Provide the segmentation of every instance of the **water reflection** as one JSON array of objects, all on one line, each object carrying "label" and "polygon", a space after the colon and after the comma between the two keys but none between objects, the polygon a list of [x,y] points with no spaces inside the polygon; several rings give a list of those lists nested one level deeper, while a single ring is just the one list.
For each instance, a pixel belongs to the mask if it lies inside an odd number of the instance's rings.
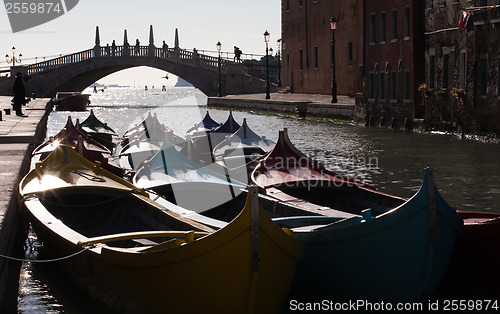
[{"label": "water reflection", "polygon": [[[45,313],[55,314],[60,313],[84,314],[91,313],[102,313],[113,314],[113,311],[88,296],[87,293],[80,288],[63,273],[57,263],[33,262],[24,262],[21,268],[19,284],[18,307],[18,313],[34,314]],[[42,261],[53,257],[49,253],[44,251],[44,249],[34,233],[30,228],[26,242],[26,259]]]}]

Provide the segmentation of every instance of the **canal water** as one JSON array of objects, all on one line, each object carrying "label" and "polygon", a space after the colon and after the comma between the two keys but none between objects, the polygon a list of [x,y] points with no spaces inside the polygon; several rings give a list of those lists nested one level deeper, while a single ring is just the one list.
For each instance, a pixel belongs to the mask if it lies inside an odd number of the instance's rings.
[{"label": "canal water", "polygon": [[[448,203],[462,210],[500,212],[500,145],[459,139],[452,135],[411,133],[399,130],[375,128],[367,128],[346,123],[342,124],[313,120],[306,120],[270,115],[262,115],[246,112],[233,112],[234,117],[240,124],[245,117],[250,128],[276,142],[279,129],[287,128],[290,139],[300,150],[322,162],[327,168],[376,186],[379,190],[404,197],[410,197],[419,189],[425,167],[434,167],[437,187]],[[206,96],[196,89],[189,87],[171,87],[164,91],[157,89],[109,88],[103,92],[91,93],[91,107],[99,119],[107,123],[121,135],[134,124],[143,120],[148,113],[156,114],[159,120],[180,135],[195,123],[200,121],[208,110],[214,121],[223,122],[229,117],[227,111],[206,108]],[[61,274],[55,265],[48,263],[24,263],[21,274],[18,309],[20,313],[100,313],[101,306],[89,299]],[[52,112],[48,122],[48,136],[57,134],[66,122],[69,112]],[[34,234],[30,233],[26,246],[27,258],[43,258],[43,252]],[[71,112],[73,121],[86,119],[88,113]]]}]

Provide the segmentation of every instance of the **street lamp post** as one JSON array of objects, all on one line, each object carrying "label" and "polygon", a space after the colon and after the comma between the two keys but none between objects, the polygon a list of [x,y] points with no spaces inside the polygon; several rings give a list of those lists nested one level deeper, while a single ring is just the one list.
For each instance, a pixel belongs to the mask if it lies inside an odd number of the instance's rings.
[{"label": "street lamp post", "polygon": [[332,94],[331,103],[337,103],[337,88],[335,72],[335,36],[336,24],[336,20],[333,16],[330,19],[330,26],[332,33],[331,63],[332,63],[332,82],[331,86],[332,90]]},{"label": "street lamp post", "polygon": [[270,37],[270,35],[268,31],[266,30],[264,34],[263,33],[266,45],[266,99],[270,99],[270,94],[269,75],[269,64],[268,51],[269,53],[268,45]]},{"label": "street lamp post", "polygon": [[279,39],[277,40],[277,44],[278,52],[277,50],[278,64],[278,87],[281,87],[281,52],[281,39]]},{"label": "street lamp post", "polygon": [[7,62],[8,63],[12,63],[14,68],[16,62],[22,63],[22,54],[19,54],[19,57],[16,58],[15,54],[16,48],[14,47],[12,47],[12,57],[11,59],[7,53],[5,57]]},{"label": "street lamp post", "polygon": [[221,73],[221,44],[219,40],[216,45],[218,52],[218,97],[222,97],[222,92]]}]

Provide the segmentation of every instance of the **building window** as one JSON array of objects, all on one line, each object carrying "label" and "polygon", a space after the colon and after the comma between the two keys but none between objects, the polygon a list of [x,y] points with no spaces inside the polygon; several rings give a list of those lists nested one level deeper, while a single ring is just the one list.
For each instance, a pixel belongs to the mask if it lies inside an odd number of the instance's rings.
[{"label": "building window", "polygon": [[289,11],[290,9],[290,0],[286,0],[286,11]]},{"label": "building window", "polygon": [[375,73],[373,72],[369,72],[368,81],[368,98],[370,99],[374,99],[375,97],[374,93],[375,89]]},{"label": "building window", "polygon": [[353,62],[353,44],[352,42],[348,42],[348,65],[351,66],[352,66]]},{"label": "building window", "polygon": [[411,98],[411,79],[410,70],[404,70],[404,99],[408,100],[409,99]]},{"label": "building window", "polygon": [[449,79],[450,55],[448,54],[443,54],[443,61],[442,76],[443,74],[442,81],[442,88],[444,89],[448,89],[449,87]]},{"label": "building window", "polygon": [[[488,11],[490,11],[494,14],[495,11],[496,13],[496,10],[484,10],[485,9],[481,10],[475,11],[474,17],[474,21],[484,21],[486,20],[488,15]],[[475,2],[475,6],[477,7],[485,7],[488,5],[488,1],[486,0],[476,0]]]},{"label": "building window", "polygon": [[478,95],[483,96],[487,95],[488,70],[487,65],[488,64],[487,60],[487,56],[481,56],[479,60],[479,61],[477,77],[477,89]]},{"label": "building window", "polygon": [[467,64],[466,54],[465,52],[461,52],[460,54],[459,67],[459,88],[464,89],[466,85]]},{"label": "building window", "polygon": [[395,41],[397,38],[397,9],[392,9],[391,14],[391,41]]},{"label": "building window", "polygon": [[391,71],[390,74],[390,98],[392,99],[396,99],[397,97],[397,72],[395,71]]},{"label": "building window", "polygon": [[381,12],[380,15],[380,33],[379,35],[380,39],[380,43],[385,43],[386,37],[385,39],[386,31],[386,14],[385,12]]},{"label": "building window", "polygon": [[433,55],[431,55],[429,61],[429,88],[430,88],[434,89],[436,86],[435,82],[436,80],[436,76],[435,67],[436,69],[435,56]]},{"label": "building window", "polygon": [[409,6],[405,6],[404,9],[404,38],[407,39],[410,37],[410,8]]},{"label": "building window", "polygon": [[379,99],[385,99],[385,72],[381,71],[380,70],[378,77],[379,75]]},{"label": "building window", "polygon": [[314,46],[314,61],[315,69],[318,69],[318,47],[316,46]]},{"label": "building window", "polygon": [[303,70],[303,51],[301,48],[299,51],[299,69],[302,70]]},{"label": "building window", "polygon": [[375,13],[371,13],[369,19],[369,43],[371,44],[375,44],[375,22],[376,18]]}]

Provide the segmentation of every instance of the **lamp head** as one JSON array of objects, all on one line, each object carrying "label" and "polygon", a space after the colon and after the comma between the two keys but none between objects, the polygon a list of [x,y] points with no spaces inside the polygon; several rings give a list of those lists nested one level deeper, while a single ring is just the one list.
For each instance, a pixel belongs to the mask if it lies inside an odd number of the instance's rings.
[{"label": "lamp head", "polygon": [[330,26],[331,30],[336,30],[337,25],[337,21],[336,21],[335,17],[331,17],[330,20]]},{"label": "lamp head", "polygon": [[270,38],[270,35],[268,31],[266,30],[264,34],[263,33],[265,41],[267,43],[268,43]]}]

